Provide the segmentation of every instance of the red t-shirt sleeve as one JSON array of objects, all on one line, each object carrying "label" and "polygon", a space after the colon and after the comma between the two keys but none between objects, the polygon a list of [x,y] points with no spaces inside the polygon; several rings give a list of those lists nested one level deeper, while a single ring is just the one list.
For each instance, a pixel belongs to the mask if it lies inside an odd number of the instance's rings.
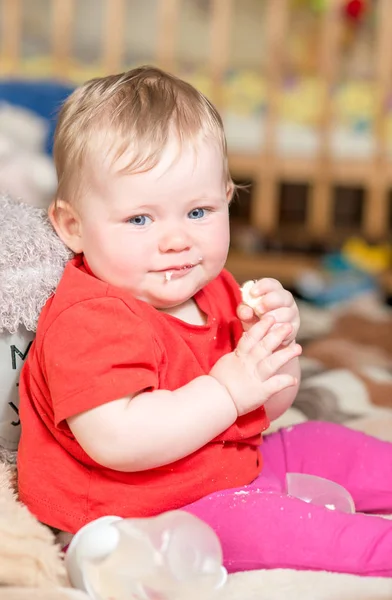
[{"label": "red t-shirt sleeve", "polygon": [[159,355],[158,347],[148,323],[137,317],[121,299],[104,297],[80,302],[62,312],[50,326],[45,336],[42,349],[42,363],[52,402],[56,427],[62,421],[75,415],[103,404],[148,389],[158,389]]}]

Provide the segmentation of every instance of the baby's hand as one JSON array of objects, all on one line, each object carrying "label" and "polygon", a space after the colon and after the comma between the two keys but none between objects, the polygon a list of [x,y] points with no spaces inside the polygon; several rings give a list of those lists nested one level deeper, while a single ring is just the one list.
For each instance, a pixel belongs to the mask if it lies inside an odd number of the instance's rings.
[{"label": "baby's hand", "polygon": [[301,347],[297,344],[293,343],[285,347],[281,347],[284,341],[293,329],[289,323],[277,325],[272,317],[266,316],[256,322],[249,330],[244,332],[235,351],[225,355],[218,360],[210,372],[210,376],[218,380],[228,391],[236,407],[239,416],[252,411],[265,403],[269,398],[285,389],[298,384],[294,376],[284,373],[278,373],[286,364],[301,353]]},{"label": "baby's hand", "polygon": [[245,332],[259,319],[266,315],[274,317],[277,326],[284,323],[290,324],[291,328],[287,337],[283,342],[286,346],[295,340],[298,332],[300,321],[298,308],[291,293],[283,288],[278,280],[270,278],[264,278],[254,282],[250,281],[245,283],[241,289],[242,293],[243,301],[238,307],[237,312],[237,316],[242,322]]}]

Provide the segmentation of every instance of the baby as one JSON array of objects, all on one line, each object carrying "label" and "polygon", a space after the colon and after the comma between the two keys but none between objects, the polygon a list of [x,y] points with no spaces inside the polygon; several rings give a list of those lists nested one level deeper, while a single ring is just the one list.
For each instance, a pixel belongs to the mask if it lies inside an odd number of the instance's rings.
[{"label": "baby", "polygon": [[392,576],[392,522],[360,515],[348,515],[309,505],[285,494],[286,472],[305,472],[333,479],[349,489],[360,511],[392,510],[392,446],[333,424],[309,423],[262,438],[262,432],[293,403],[299,384],[298,309],[291,294],[274,279],[260,279],[250,289],[253,308],[243,303],[238,285],[224,268],[229,246],[229,208],[235,189],[229,172],[225,137],[221,119],[213,105],[189,84],[155,68],[146,67],[88,82],[69,96],[60,113],[53,147],[59,186],[49,212],[55,231],[76,256],[68,264],[57,290],[45,305],[20,382],[20,414],[22,430],[18,459],[20,498],[41,521],[71,534],[99,516],[146,517],[181,507],[210,523],[220,538],[229,571],[265,567],[313,568]]}]

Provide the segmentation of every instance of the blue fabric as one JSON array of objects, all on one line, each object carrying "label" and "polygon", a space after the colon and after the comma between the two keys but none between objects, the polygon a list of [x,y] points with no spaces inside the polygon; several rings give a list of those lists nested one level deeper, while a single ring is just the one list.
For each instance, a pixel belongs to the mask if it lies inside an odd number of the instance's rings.
[{"label": "blue fabric", "polygon": [[28,109],[36,113],[40,116],[48,120],[50,128],[47,143],[47,152],[50,154],[52,150],[54,127],[55,128],[57,113],[61,105],[68,95],[73,91],[73,87],[56,81],[41,81],[33,80],[29,81],[21,80],[0,80],[0,102],[3,101]]}]

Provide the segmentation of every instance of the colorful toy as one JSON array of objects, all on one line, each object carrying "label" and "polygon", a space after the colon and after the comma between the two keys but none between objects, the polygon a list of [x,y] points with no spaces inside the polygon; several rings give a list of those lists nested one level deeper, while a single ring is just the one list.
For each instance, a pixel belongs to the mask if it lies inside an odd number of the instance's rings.
[{"label": "colorful toy", "polygon": [[342,251],[342,255],[350,265],[363,272],[374,275],[380,274],[385,271],[391,266],[392,250],[390,244],[386,243],[370,245],[363,239],[356,237],[351,237],[343,246]]},{"label": "colorful toy", "polygon": [[358,23],[364,16],[366,12],[367,6],[367,2],[364,0],[350,0],[346,2],[346,3],[343,9],[343,13],[350,21],[354,23]]},{"label": "colorful toy", "polygon": [[391,246],[386,243],[371,245],[361,238],[353,237],[344,244],[340,252],[329,254],[324,257],[321,264],[321,270],[303,272],[296,282],[297,288],[304,298],[322,306],[339,303],[365,293],[379,293],[380,287],[377,277],[391,266]]}]

